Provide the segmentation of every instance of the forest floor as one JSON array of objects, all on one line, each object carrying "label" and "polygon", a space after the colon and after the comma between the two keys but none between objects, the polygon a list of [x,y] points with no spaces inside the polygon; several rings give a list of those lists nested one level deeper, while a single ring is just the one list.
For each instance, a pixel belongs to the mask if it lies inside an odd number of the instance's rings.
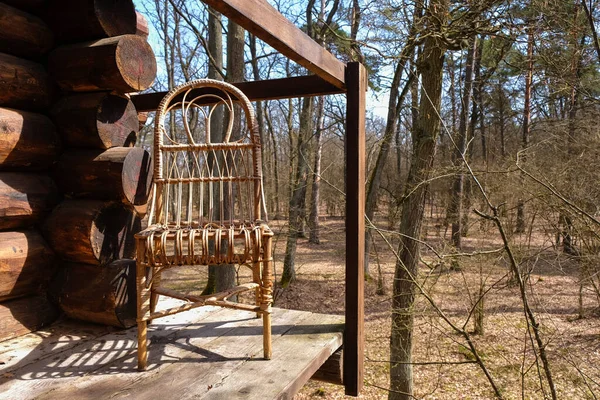
[{"label": "forest floor", "polygon": [[[468,256],[438,258],[435,253],[446,254],[443,228],[435,218],[426,223],[424,236],[431,248],[423,252],[419,280],[432,302],[422,295],[417,296],[415,311],[413,363],[415,399],[494,399],[494,393],[481,368],[476,364],[463,335],[454,330],[447,321],[468,333],[505,399],[541,399],[550,396],[548,386],[540,383],[541,366],[532,352],[533,339],[529,336],[518,286],[510,283],[505,255],[499,237],[490,225],[482,231],[478,225],[471,227],[469,236],[463,239],[463,250]],[[517,259],[530,273],[527,282],[527,294],[540,326],[559,399],[596,399],[600,397],[600,318],[598,297],[591,286],[585,285],[579,290],[583,266],[591,266],[597,274],[598,267],[594,260],[570,258],[555,250],[551,239],[541,233],[511,237]],[[299,239],[296,266],[297,279],[287,288],[276,288],[276,307],[334,314],[344,314],[344,223],[340,217],[322,220],[321,244],[308,244],[307,239]],[[394,252],[397,247],[397,236],[392,232],[383,232],[375,238],[378,261],[371,251],[371,277],[365,287],[366,351],[364,400],[387,398],[389,385],[389,342],[391,323],[391,297],[395,263]],[[327,399],[344,398],[343,387],[310,381],[295,398],[300,399],[318,398]],[[277,276],[281,273],[285,248],[285,221],[272,221],[270,225],[276,233],[275,254]],[[482,286],[485,293],[484,335],[474,335],[472,310]],[[174,287],[184,288],[188,279],[179,273],[166,277]],[[383,282],[384,294],[377,294],[378,275]]]}]

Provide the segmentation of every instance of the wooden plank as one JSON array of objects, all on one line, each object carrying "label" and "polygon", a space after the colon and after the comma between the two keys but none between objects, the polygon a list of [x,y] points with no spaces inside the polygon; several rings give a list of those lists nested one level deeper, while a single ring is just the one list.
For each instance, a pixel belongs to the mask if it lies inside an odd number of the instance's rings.
[{"label": "wooden plank", "polygon": [[347,73],[347,113],[346,151],[347,157],[346,164],[347,182],[346,205],[346,291],[345,295],[346,309],[346,324],[344,340],[344,376],[345,390],[347,395],[357,396],[362,389],[364,377],[364,274],[363,270],[365,225],[364,220],[365,198],[365,156],[366,152],[365,135],[365,101],[367,85],[367,74],[365,68],[359,63],[353,62],[348,64]]},{"label": "wooden plank", "polygon": [[[48,399],[151,398],[169,388],[169,398],[246,398],[249,393],[219,395],[226,385],[254,382],[263,390],[252,392],[259,398],[281,398],[295,394],[299,389],[341,343],[342,316],[323,315],[300,311],[275,309],[273,316],[274,352],[272,361],[262,360],[262,322],[247,312],[210,307],[205,307],[155,321],[151,326],[150,365],[146,372],[137,372],[135,330],[110,332],[74,346],[69,346],[70,336],[52,337],[45,336],[41,343],[34,341],[26,358],[37,358],[33,363],[26,359],[22,363],[0,373],[0,399],[29,398]],[[56,343],[40,351],[40,344]],[[247,381],[248,374],[255,375]],[[94,335],[99,332],[91,327]]]},{"label": "wooden plank", "polygon": [[[149,371],[141,372],[132,376],[128,374],[121,374],[111,378],[111,385],[109,391],[100,379],[96,379],[91,383],[76,386],[78,390],[61,390],[49,398],[63,399],[76,396],[82,392],[89,394],[91,398],[108,398],[114,399],[135,398],[150,398],[164,387],[169,386],[169,397],[178,399],[197,398],[209,392],[214,385],[231,375],[243,364],[250,359],[260,357],[262,353],[262,320],[252,317],[248,318],[248,313],[240,314],[230,322],[224,322],[211,328],[191,331],[184,343],[172,341],[159,353],[169,355],[163,361],[155,360],[160,367],[160,373],[156,373],[152,366],[152,355],[151,353]],[[287,310],[277,309],[273,316],[273,327],[274,341],[296,324],[310,317],[310,313],[304,313]],[[230,311],[225,319],[233,319]]]},{"label": "wooden plank", "polygon": [[88,341],[115,331],[115,328],[96,324],[89,324],[78,321],[70,320],[58,322],[47,328],[9,340],[0,343],[0,375],[10,372],[18,368],[22,368],[29,364],[37,361],[43,358],[60,353],[80,344],[84,341]]},{"label": "wooden plank", "polygon": [[[126,331],[118,331],[98,337],[93,340],[85,340],[70,348],[54,349],[48,349],[46,355],[29,354],[8,372],[4,373],[0,369],[0,400],[5,400],[35,398],[61,386],[69,384],[85,375],[93,373],[106,365],[118,365],[112,369],[112,373],[121,368],[117,362],[126,357],[130,357],[136,352],[137,342],[137,329],[131,329]],[[212,316],[218,318],[217,313],[222,312],[212,307],[205,307],[190,312],[164,318],[150,325],[152,335],[158,342],[166,340],[171,336],[183,334],[190,328],[190,323],[197,324],[205,318]],[[125,371],[136,371],[135,357],[130,364],[124,366]],[[172,329],[172,325],[180,325],[176,331]],[[33,357],[37,358],[31,362]]]},{"label": "wooden plank", "polygon": [[316,372],[310,379],[334,384],[339,385],[343,385],[343,347],[341,347],[335,351]]},{"label": "wooden plank", "polygon": [[313,314],[305,323],[293,327],[275,343],[273,358],[269,360],[256,359],[245,363],[233,374],[226,377],[220,385],[216,385],[201,398],[206,399],[291,399],[329,357],[342,343],[342,335],[343,325],[339,316],[317,314]]},{"label": "wooden plank", "polygon": [[[258,101],[298,97],[315,96],[344,93],[345,91],[337,87],[315,75],[304,76],[267,80],[247,82],[232,83],[238,88],[252,101]],[[156,111],[161,101],[168,92],[156,92],[158,93],[134,94],[130,96],[138,112]],[[214,92],[214,89],[208,88],[194,90],[191,95],[196,95]],[[205,99],[208,101],[201,104],[209,104],[210,99]]]},{"label": "wooden plank", "polygon": [[264,41],[284,55],[341,89],[345,88],[345,65],[283,16],[265,0],[201,0]]}]

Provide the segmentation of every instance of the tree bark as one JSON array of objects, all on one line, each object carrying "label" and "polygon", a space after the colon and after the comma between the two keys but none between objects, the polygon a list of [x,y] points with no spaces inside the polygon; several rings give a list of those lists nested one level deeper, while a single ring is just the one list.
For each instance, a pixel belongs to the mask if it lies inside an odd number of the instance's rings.
[{"label": "tree bark", "polygon": [[317,99],[317,126],[314,139],[315,155],[313,166],[313,179],[311,191],[309,222],[310,229],[309,236],[309,243],[316,244],[320,244],[320,229],[319,214],[320,192],[321,169],[322,149],[322,135],[324,127],[324,99],[322,96]]},{"label": "tree bark", "polygon": [[0,2],[0,52],[31,59],[39,58],[50,50],[53,44],[53,34],[49,27],[39,18]]},{"label": "tree bark", "polygon": [[53,164],[61,149],[59,136],[53,123],[49,118],[41,114],[5,108],[0,108],[0,170],[45,170]]},{"label": "tree bark", "polygon": [[298,132],[297,154],[293,180],[292,185],[292,194],[290,198],[289,205],[288,235],[286,245],[283,270],[281,283],[283,287],[287,287],[296,278],[295,261],[297,242],[299,236],[302,230],[308,178],[308,166],[309,140],[312,130],[312,122],[313,98],[304,98],[302,101],[302,107],[300,115],[300,124]]},{"label": "tree bark", "polygon": [[[401,236],[398,251],[399,258],[396,264],[393,287],[392,310],[392,323],[390,345],[390,386],[389,399],[412,400],[413,389],[412,356],[414,312],[414,305],[416,286],[414,281],[417,277],[419,258],[419,245],[417,241],[420,235],[424,212],[425,197],[428,185],[424,184],[429,178],[433,164],[440,125],[438,114],[440,108],[442,89],[442,75],[444,60],[444,44],[434,35],[429,35],[425,40],[422,54],[418,64],[422,81],[421,101],[419,108],[419,115],[413,134],[413,155],[405,192],[407,197],[403,205],[400,229]],[[450,3],[446,0],[432,0],[429,5],[426,16],[429,22],[428,27],[431,31],[439,31],[445,25]]]},{"label": "tree bark", "polygon": [[49,72],[63,90],[68,91],[80,92],[104,90],[115,90],[122,93],[142,91],[148,88],[153,84],[157,71],[156,59],[150,46],[143,37],[135,35],[124,35],[100,40],[59,47],[50,53],[48,64]]},{"label": "tree bark", "polygon": [[463,157],[466,157],[467,144],[468,122],[473,83],[473,69],[477,42],[476,38],[470,38],[466,60],[464,76],[464,84],[461,102],[461,109],[459,119],[459,127],[454,139],[454,146],[452,154],[453,163],[456,171],[453,181],[448,213],[452,226],[451,236],[453,246],[457,249],[461,249],[462,230],[461,225],[462,221],[464,186],[465,177],[463,172],[464,162]]},{"label": "tree bark", "polygon": [[11,299],[43,292],[54,270],[54,254],[46,242],[36,230],[24,230],[13,232],[0,232],[0,302]]},{"label": "tree bark", "polygon": [[89,198],[99,200],[119,200],[132,205],[138,206],[146,203],[150,192],[153,172],[150,154],[144,149],[137,147],[114,147],[107,150],[69,150],[60,157],[53,174],[59,187],[66,195],[79,198]]},{"label": "tree bark", "polygon": [[[223,69],[223,60],[222,56],[223,50],[223,40],[221,23],[222,19],[221,14],[211,8],[208,17],[208,48],[213,62],[208,64],[208,78],[218,80],[222,80],[221,72]],[[211,119],[211,141],[218,142],[222,140],[223,130],[223,122],[224,114],[221,106],[214,111],[214,115]],[[201,295],[213,294],[217,292],[217,276],[220,266],[212,264],[209,268],[207,284]]]},{"label": "tree bark", "polygon": [[35,174],[3,172],[0,175],[0,230],[28,227],[38,223],[51,211],[58,202],[58,191],[53,181],[48,176]]},{"label": "tree bark", "polygon": [[[529,25],[527,31],[528,35],[527,48],[527,62],[528,64],[525,79],[524,107],[523,112],[522,143],[522,149],[525,150],[529,146],[529,142],[531,127],[531,98],[533,77],[534,63],[533,55],[534,47],[534,31],[533,26],[534,22],[532,21]],[[516,233],[521,233],[525,232],[525,206],[522,196],[518,198],[517,207],[517,214],[515,230]],[[525,153],[522,153],[521,163],[525,163]]]},{"label": "tree bark", "polygon": [[50,113],[66,145],[70,147],[79,147],[105,149],[113,147],[128,147],[134,145],[139,131],[139,120],[137,112],[133,104],[127,97],[107,92],[99,92],[73,95],[62,98],[52,109]]},{"label": "tree bark", "polygon": [[66,200],[58,206],[46,220],[42,228],[43,235],[56,253],[66,261],[96,265],[106,265],[116,260],[124,258],[135,258],[135,245],[134,234],[141,230],[141,222],[132,207],[116,202],[106,202],[95,200]]}]

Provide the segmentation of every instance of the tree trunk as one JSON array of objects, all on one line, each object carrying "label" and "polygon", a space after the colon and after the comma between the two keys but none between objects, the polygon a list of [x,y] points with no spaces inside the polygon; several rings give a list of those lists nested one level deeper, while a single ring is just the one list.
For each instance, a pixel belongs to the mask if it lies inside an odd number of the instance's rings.
[{"label": "tree trunk", "polygon": [[[403,205],[400,229],[401,236],[398,252],[399,258],[396,263],[392,304],[392,323],[390,345],[390,386],[389,398],[393,400],[407,400],[412,399],[413,390],[412,355],[414,312],[414,305],[416,286],[414,281],[417,277],[419,257],[419,238],[423,219],[425,198],[427,187],[425,183],[429,178],[435,156],[436,144],[439,133],[440,123],[438,116],[441,101],[444,52],[443,43],[436,38],[437,34],[425,38],[422,56],[418,64],[422,78],[422,89],[419,116],[413,132],[413,155],[405,192],[408,196]],[[432,30],[445,24],[449,7],[448,0],[432,0],[426,13]]]},{"label": "tree trunk", "polygon": [[[414,56],[415,42],[409,39],[409,40],[400,53],[399,60],[396,66],[390,89],[387,118],[384,134],[377,157],[375,165],[368,180],[366,193],[365,214],[368,220],[373,222],[378,199],[381,180],[384,171],[392,141],[397,130],[398,120],[400,116],[401,108],[412,81],[411,74],[402,91],[400,91],[400,87],[401,79],[407,64]],[[369,266],[370,250],[372,239],[370,229],[368,228],[365,237],[364,276],[366,277],[370,276]],[[419,6],[415,11],[415,19],[419,18],[421,13]],[[410,31],[414,35],[415,27],[414,23]]]},{"label": "tree trunk", "polygon": [[[228,24],[227,41],[227,73],[226,78],[228,82],[240,82],[244,81],[244,70],[245,66],[244,59],[245,30],[240,26],[229,20]],[[236,285],[236,269],[234,265],[222,265],[217,268],[216,279],[216,292],[224,291]],[[241,136],[241,131],[242,117],[240,107],[236,106],[232,137],[233,140]],[[229,214],[232,210],[225,210],[225,215]],[[234,301],[238,298],[232,296],[230,300]],[[224,203],[229,205],[229,202]]]},{"label": "tree trunk", "polygon": [[[527,56],[528,64],[525,79],[524,108],[523,113],[522,143],[522,149],[525,150],[529,146],[529,142],[531,127],[531,99],[533,75],[534,63],[533,57],[534,45],[534,36],[533,21],[528,28]],[[517,214],[515,230],[516,233],[521,233],[525,232],[525,209],[524,200],[521,195],[518,200],[517,207]],[[522,163],[526,162],[525,155],[523,151],[520,162]]]},{"label": "tree trunk", "polygon": [[320,244],[320,233],[319,212],[320,190],[321,170],[322,148],[322,134],[324,127],[324,99],[322,96],[317,99],[317,126],[315,136],[315,157],[313,167],[313,178],[310,203],[309,226],[310,226],[309,243]]},{"label": "tree trunk", "polygon": [[[471,116],[469,123],[467,134],[467,143],[474,143],[475,132],[481,113],[481,76],[480,69],[481,71],[482,42],[479,38],[475,37],[474,49],[473,72],[473,96]],[[463,237],[467,237],[469,229],[469,219],[471,208],[473,192],[473,181],[470,175],[465,176],[463,195],[460,234]],[[471,145],[467,150],[465,154],[468,162],[472,162],[475,146]]]},{"label": "tree trunk", "polygon": [[285,253],[283,270],[281,283],[283,287],[287,287],[295,278],[296,274],[295,267],[295,261],[297,241],[302,229],[306,196],[308,177],[308,166],[309,140],[312,130],[312,122],[313,98],[304,98],[302,101],[302,107],[300,115],[300,123],[298,137],[296,162],[294,174],[294,179],[292,183],[292,193],[289,203],[289,227]]},{"label": "tree trunk", "polygon": [[452,225],[451,237],[453,246],[457,249],[461,249],[462,230],[461,225],[462,221],[464,188],[464,158],[466,159],[468,125],[468,121],[473,83],[473,77],[474,57],[477,46],[477,42],[476,38],[471,38],[469,42],[464,75],[464,85],[461,102],[461,109],[459,119],[459,127],[454,139],[453,162],[456,172],[453,180],[451,196],[448,208],[448,215]]},{"label": "tree trunk", "polygon": [[[208,78],[222,81],[223,59],[222,55],[223,51],[222,18],[220,13],[211,8],[208,14],[208,48],[213,62],[208,64]],[[214,110],[214,114],[211,120],[211,142],[218,142],[222,141],[223,133],[223,121],[224,115],[223,108],[220,107]],[[220,266],[216,265],[209,266],[207,285],[201,295],[217,293],[217,276]],[[215,162],[213,158],[210,162]]]}]

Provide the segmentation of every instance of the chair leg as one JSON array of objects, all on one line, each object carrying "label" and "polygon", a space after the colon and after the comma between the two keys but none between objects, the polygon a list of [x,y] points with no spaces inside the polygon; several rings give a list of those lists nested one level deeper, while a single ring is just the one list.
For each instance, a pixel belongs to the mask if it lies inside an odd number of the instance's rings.
[{"label": "chair leg", "polygon": [[[253,275],[253,282],[258,284],[259,285],[255,290],[255,305],[260,307],[261,303],[261,286],[262,286],[260,269],[261,263],[256,261],[253,265],[252,271]],[[261,312],[257,312],[256,314],[256,318],[260,318],[262,313]]]},{"label": "chair leg", "polygon": [[[150,301],[149,305],[151,314],[155,312],[159,298],[159,295],[153,292],[153,289],[160,286],[161,278],[161,273],[156,273],[155,271],[156,274],[152,282],[150,296]],[[151,324],[153,320],[149,319],[147,320],[148,324]]]},{"label": "chair leg", "polygon": [[264,358],[270,361],[272,354],[272,350],[271,327],[271,315],[270,311],[263,314],[263,342]]},{"label": "chair leg", "polygon": [[138,370],[142,371],[146,370],[147,364],[147,321],[139,321],[138,324],[138,347],[137,351],[138,353]]},{"label": "chair leg", "polygon": [[273,300],[273,285],[274,281],[273,272],[272,243],[272,234],[263,236],[263,257],[264,257],[263,261],[261,291],[261,305],[260,305],[263,316],[263,341],[264,359],[271,359],[272,354],[271,325],[271,308]]}]

